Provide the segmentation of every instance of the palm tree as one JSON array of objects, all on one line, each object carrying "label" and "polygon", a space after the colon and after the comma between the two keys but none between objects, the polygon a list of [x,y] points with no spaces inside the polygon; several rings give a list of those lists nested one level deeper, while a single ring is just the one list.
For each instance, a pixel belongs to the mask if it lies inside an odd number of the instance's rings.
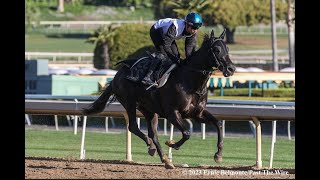
[{"label": "palm tree", "polygon": [[288,4],[287,17],[286,22],[288,27],[288,31],[289,49],[289,59],[290,65],[291,67],[295,67],[295,0],[287,0]]},{"label": "palm tree", "polygon": [[64,11],[64,0],[58,0],[58,4],[57,11],[61,13],[65,12]]},{"label": "palm tree", "polygon": [[186,0],[181,0],[173,1],[169,0],[171,1],[167,2],[168,4],[173,6],[174,7],[173,11],[177,13],[178,16],[182,18],[190,12],[201,12],[207,8],[207,5],[212,2],[209,0],[196,0],[192,1]]},{"label": "palm tree", "polygon": [[[26,34],[29,29],[30,31],[30,28],[37,25],[39,21],[40,14],[40,10],[39,9],[36,5],[32,0],[29,0],[25,1],[25,32]],[[34,23],[36,24],[33,24]]]},{"label": "palm tree", "polygon": [[93,63],[95,68],[100,69],[109,69],[110,56],[109,55],[109,47],[112,46],[113,42],[113,37],[114,37],[116,33],[113,30],[111,26],[112,25],[107,26],[103,25],[105,26],[101,26],[91,34],[93,35],[89,37],[86,41],[86,42],[95,44],[94,53]]}]

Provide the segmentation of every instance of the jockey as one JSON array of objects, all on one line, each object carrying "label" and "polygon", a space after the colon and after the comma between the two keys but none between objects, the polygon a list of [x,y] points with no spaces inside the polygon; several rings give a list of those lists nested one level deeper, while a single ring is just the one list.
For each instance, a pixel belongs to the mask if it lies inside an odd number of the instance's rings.
[{"label": "jockey", "polygon": [[[196,45],[196,35],[197,31],[202,25],[202,19],[198,13],[191,12],[186,15],[185,19],[176,19],[170,18],[160,19],[156,22],[152,26],[150,30],[150,36],[153,43],[157,51],[167,55],[174,63],[180,63],[180,54],[177,47],[176,40],[183,38],[185,38],[185,53],[187,58],[195,51]],[[147,74],[141,82],[147,85],[152,85],[154,82],[151,81],[150,76],[156,68],[157,63],[153,61],[151,64]],[[129,79],[135,80],[129,77],[127,78]]]}]

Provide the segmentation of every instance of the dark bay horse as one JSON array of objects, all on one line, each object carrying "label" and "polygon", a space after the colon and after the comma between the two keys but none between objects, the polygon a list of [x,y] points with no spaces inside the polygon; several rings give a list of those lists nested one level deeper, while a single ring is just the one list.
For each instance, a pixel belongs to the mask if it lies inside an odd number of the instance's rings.
[{"label": "dark bay horse", "polygon": [[[184,119],[189,118],[201,123],[211,123],[217,127],[218,139],[217,145],[218,149],[214,156],[214,160],[218,163],[222,162],[222,150],[223,146],[222,133],[222,123],[212,115],[205,109],[207,101],[207,82],[213,72],[213,68],[220,70],[225,77],[232,76],[235,70],[235,67],[228,54],[228,48],[223,40],[225,35],[225,29],[218,38],[214,36],[213,29],[210,36],[206,33],[202,46],[191,56],[180,63],[179,67],[172,71],[167,83],[163,87],[152,90],[146,90],[146,87],[140,83],[131,82],[125,78],[131,70],[126,66],[121,67],[110,84],[97,100],[91,104],[88,108],[83,110],[83,113],[87,115],[98,113],[103,111],[111,95],[114,95],[126,110],[129,118],[129,131],[133,133],[145,141],[149,149],[149,154],[153,156],[156,150],[166,168],[174,168],[174,166],[163,152],[159,142],[157,132],[158,120],[158,116],[165,118],[182,132],[182,138],[178,142],[168,141],[165,144],[177,150],[190,137],[190,133],[184,124]],[[138,127],[136,120],[136,108],[145,116],[148,128],[148,135],[143,134]]]}]

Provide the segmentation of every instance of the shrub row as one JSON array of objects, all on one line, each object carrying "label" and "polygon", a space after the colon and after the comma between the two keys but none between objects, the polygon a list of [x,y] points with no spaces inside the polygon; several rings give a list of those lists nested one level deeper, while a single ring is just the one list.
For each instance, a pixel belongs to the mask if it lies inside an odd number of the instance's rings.
[{"label": "shrub row", "polygon": [[[256,97],[295,97],[295,89],[293,88],[281,88],[277,89],[252,89],[251,94],[251,96]],[[249,89],[247,88],[230,88],[226,89],[223,89],[223,95],[226,96],[248,96],[249,92]],[[213,92],[215,96],[219,96],[221,91],[220,88],[215,88],[214,90],[210,89],[211,93]]]}]

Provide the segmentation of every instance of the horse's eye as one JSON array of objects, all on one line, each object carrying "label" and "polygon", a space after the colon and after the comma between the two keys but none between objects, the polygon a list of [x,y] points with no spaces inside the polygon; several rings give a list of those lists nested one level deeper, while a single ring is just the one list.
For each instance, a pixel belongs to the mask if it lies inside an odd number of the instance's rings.
[{"label": "horse's eye", "polygon": [[221,51],[221,47],[219,46],[214,46],[213,51],[214,49],[214,53],[215,51],[218,55]]}]

